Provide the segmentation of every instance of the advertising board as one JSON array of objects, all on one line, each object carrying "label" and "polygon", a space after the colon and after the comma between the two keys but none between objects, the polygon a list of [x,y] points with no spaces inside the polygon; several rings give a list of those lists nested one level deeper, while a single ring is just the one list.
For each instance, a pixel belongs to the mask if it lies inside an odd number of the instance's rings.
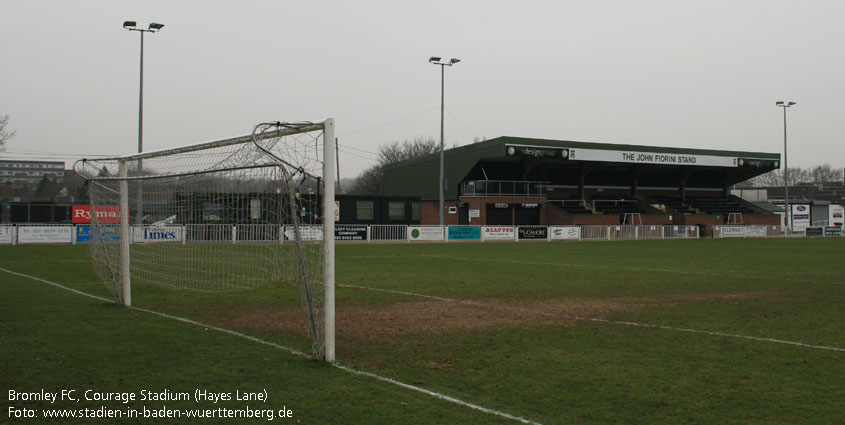
[{"label": "advertising board", "polygon": [[367,225],[361,224],[335,224],[335,240],[340,241],[367,241]]},{"label": "advertising board", "polygon": [[841,237],[842,235],[842,227],[840,226],[826,226],[824,229],[825,236],[828,237],[834,236],[837,237]]},{"label": "advertising board", "polygon": [[[119,225],[105,225],[101,227],[101,234],[104,240],[108,242],[120,241],[120,234]],[[91,232],[91,226],[86,224],[81,224],[76,226],[76,243],[89,243],[92,235]]]},{"label": "advertising board", "polygon": [[162,226],[153,226],[133,227],[133,237],[132,242],[137,243],[152,243],[175,242],[181,242],[184,238],[184,231],[182,226],[170,226],[164,225]]},{"label": "advertising board", "polygon": [[[299,225],[299,232],[303,241],[318,241],[323,239],[323,235],[322,226],[318,225]],[[284,234],[285,240],[289,240],[293,241],[296,240],[296,232],[293,226],[284,226]]]},{"label": "advertising board", "polygon": [[581,236],[581,230],[579,226],[551,226],[549,229],[549,235],[550,239],[555,240],[580,240]]},{"label": "advertising board", "polygon": [[512,241],[516,239],[516,229],[512,226],[484,226],[482,229],[483,240],[510,240]]},{"label": "advertising board", "polygon": [[18,243],[25,244],[34,244],[67,243],[72,243],[73,230],[73,226],[21,226],[17,228],[18,236]]},{"label": "advertising board", "polygon": [[409,226],[407,230],[407,239],[411,241],[444,241],[444,231],[442,227],[436,226]]},{"label": "advertising board", "polygon": [[448,226],[448,240],[481,240],[481,228],[477,226]]},{"label": "advertising board", "polygon": [[[120,210],[119,206],[97,206],[95,211],[99,223],[105,223],[116,224],[120,223]],[[89,224],[91,221],[91,205],[72,205],[72,224]]]},{"label": "advertising board", "polygon": [[834,226],[838,225],[841,226],[845,226],[845,206],[832,204],[829,207],[829,225]]},{"label": "advertising board", "polygon": [[518,231],[518,240],[544,240],[548,238],[548,228],[545,226],[519,226]]},{"label": "advertising board", "polygon": [[0,226],[0,244],[14,244],[14,227],[10,226]]},{"label": "advertising board", "polygon": [[810,226],[811,222],[810,211],[810,205],[806,204],[795,204],[791,205],[792,213],[792,230],[796,232],[801,232],[805,229]]}]

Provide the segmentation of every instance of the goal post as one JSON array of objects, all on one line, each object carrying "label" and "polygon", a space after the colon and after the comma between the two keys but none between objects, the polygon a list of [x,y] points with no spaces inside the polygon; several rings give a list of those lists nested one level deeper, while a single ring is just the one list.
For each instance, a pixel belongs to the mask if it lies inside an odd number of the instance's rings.
[{"label": "goal post", "polygon": [[76,173],[85,179],[90,202],[91,236],[89,251],[96,271],[122,305],[132,306],[132,284],[142,283],[173,289],[203,292],[221,292],[251,290],[269,283],[293,283],[299,288],[314,356],[330,362],[335,361],[335,263],[334,236],[336,168],[335,147],[335,121],[331,118],[321,122],[269,122],[256,125],[251,134],[199,144],[112,158],[82,159],[73,166]]}]

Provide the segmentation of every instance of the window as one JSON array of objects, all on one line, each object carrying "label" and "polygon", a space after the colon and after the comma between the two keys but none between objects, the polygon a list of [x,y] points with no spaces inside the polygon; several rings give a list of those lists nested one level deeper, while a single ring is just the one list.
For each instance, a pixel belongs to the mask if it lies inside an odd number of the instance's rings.
[{"label": "window", "polygon": [[411,205],[411,220],[414,221],[420,221],[421,219],[420,207],[420,203],[418,202],[412,202]]},{"label": "window", "polygon": [[389,220],[405,220],[405,206],[404,202],[388,202],[388,214]]},{"label": "window", "polygon": [[373,201],[358,201],[356,207],[356,218],[359,220],[373,220]]}]

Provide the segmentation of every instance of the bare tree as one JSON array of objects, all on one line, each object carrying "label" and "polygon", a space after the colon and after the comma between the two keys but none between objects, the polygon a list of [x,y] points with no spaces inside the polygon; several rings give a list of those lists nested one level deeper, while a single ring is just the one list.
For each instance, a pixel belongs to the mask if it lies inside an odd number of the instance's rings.
[{"label": "bare tree", "polygon": [[812,168],[809,173],[813,183],[815,183],[821,187],[822,183],[828,182],[841,181],[842,179],[841,169],[835,169],[829,164],[823,164]]},{"label": "bare tree", "polygon": [[16,132],[15,130],[10,131],[6,129],[9,122],[9,115],[5,115],[0,117],[0,151],[4,151],[6,142],[15,136]]},{"label": "bare tree", "polygon": [[[776,187],[784,185],[784,173],[782,169],[778,169],[756,177],[747,182],[753,187]],[[813,176],[811,171],[797,167],[789,167],[788,182],[789,186],[794,186],[800,183],[807,183],[814,182]]]},{"label": "bare tree", "polygon": [[423,156],[438,152],[440,146],[435,139],[430,137],[428,138],[418,137],[412,140],[406,140],[401,143],[397,141],[380,146],[378,163],[370,167],[357,176],[355,185],[348,192],[354,194],[371,194],[373,195],[381,193],[381,182],[383,173],[383,169],[386,165]]}]

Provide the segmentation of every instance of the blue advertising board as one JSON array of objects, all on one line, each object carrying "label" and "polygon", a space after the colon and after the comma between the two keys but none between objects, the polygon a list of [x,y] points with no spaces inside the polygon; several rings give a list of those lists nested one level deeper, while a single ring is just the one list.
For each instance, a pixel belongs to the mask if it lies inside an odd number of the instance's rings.
[{"label": "blue advertising board", "polygon": [[[103,239],[107,242],[120,240],[120,232],[119,225],[104,225],[101,232]],[[90,242],[91,234],[91,226],[86,224],[87,225],[76,225],[76,233],[77,231],[76,239],[77,243],[86,243]]]},{"label": "blue advertising board", "polygon": [[476,226],[448,226],[448,240],[481,240],[481,228]]}]

